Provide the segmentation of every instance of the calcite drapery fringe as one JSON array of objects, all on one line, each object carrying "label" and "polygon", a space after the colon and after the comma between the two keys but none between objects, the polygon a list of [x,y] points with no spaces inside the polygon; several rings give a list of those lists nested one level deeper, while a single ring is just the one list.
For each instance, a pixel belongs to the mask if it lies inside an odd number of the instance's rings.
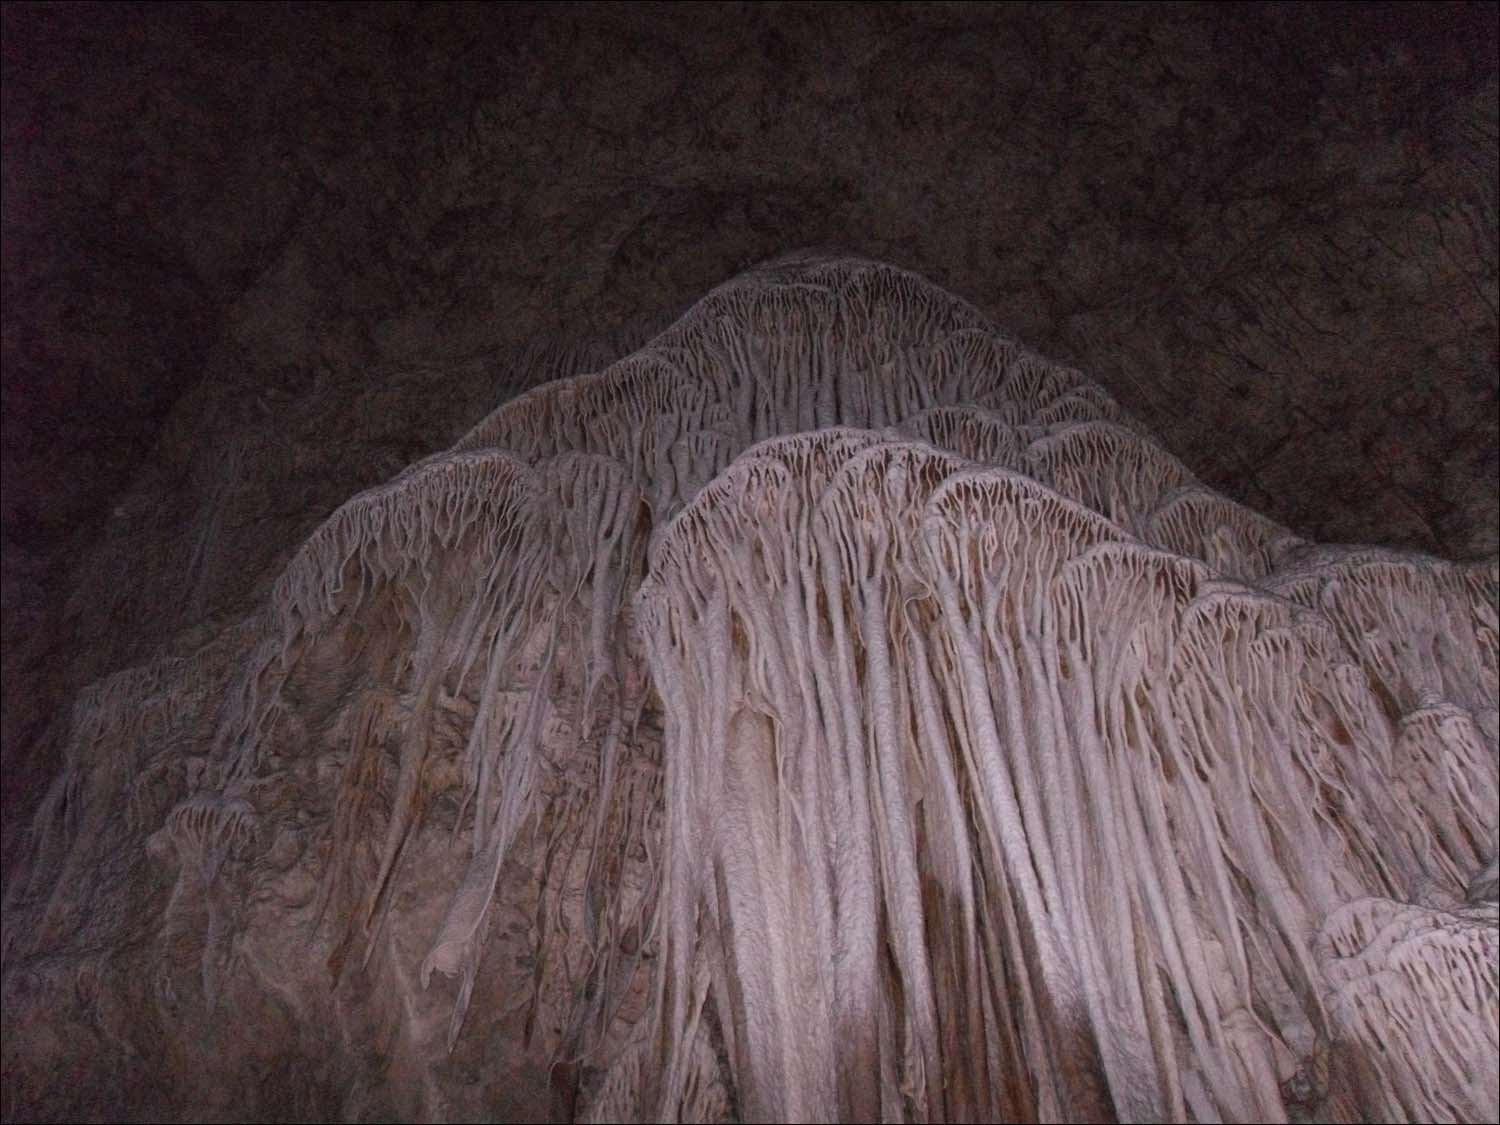
[{"label": "calcite drapery fringe", "polygon": [[[329,1114],[467,1117],[486,1111],[485,1069],[536,1059],[558,1116],[583,1120],[1494,1120],[1496,1108],[1497,576],[1495,560],[1463,565],[1366,548],[1318,548],[1205,488],[1084,375],[1031,354],[971,308],[910,274],[874,263],[802,254],[768,264],[714,290],[648,343],[602,370],[543,384],[502,405],[458,443],[336,510],[294,557],[257,614],[204,650],[112,676],[75,700],[65,770],[35,817],[30,855],[6,887],[6,1001],[33,1004],[93,951],[134,936],[155,982],[149,1024],[179,1052],[214,1014],[269,996],[334,1059],[306,1097]],[[220,1044],[204,1082],[241,1064]],[[33,1081],[8,1037],[6,1072]]]}]

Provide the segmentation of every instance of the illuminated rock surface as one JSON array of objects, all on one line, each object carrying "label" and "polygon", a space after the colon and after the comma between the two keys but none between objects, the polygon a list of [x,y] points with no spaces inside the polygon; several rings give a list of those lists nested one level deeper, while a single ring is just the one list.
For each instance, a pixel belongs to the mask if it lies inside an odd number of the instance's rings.
[{"label": "illuminated rock surface", "polygon": [[1204,487],[1087,377],[1021,347],[972,307],[911,274],[862,259],[802,253],[770,262],[713,290],[649,342],[598,372],[548,382],[500,407],[453,446],[346,502],[303,542],[256,611],[201,643],[98,681],[75,700],[62,770],[35,818],[7,890],[4,987],[6,1115],[232,1118],[699,1120],[1493,1120],[1496,1108],[1497,574],[1495,560],[1462,564],[1391,550],[1316,546]]}]

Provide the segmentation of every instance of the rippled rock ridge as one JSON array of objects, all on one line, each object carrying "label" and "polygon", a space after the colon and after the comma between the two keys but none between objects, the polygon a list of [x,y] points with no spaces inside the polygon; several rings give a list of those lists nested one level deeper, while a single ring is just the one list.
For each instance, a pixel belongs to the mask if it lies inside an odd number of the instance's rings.
[{"label": "rippled rock ridge", "polygon": [[767,262],[712,290],[659,332],[597,371],[548,381],[502,405],[451,447],[350,498],[303,541],[257,608],[79,692],[64,739],[64,766],[31,824],[6,890],[3,981],[7,1118],[746,1120],[1494,1120],[1497,1109],[1497,563],[1310,542],[1201,483],[1091,378],[1027,349],[973,307],[910,272],[860,258],[806,251]]}]

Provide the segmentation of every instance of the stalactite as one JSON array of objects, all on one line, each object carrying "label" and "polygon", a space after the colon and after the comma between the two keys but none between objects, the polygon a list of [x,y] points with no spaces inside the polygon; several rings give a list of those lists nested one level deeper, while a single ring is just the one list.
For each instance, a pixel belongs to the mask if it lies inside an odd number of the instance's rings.
[{"label": "stalactite", "polygon": [[1106,423],[1086,422],[1065,427],[1034,442],[1027,452],[1031,474],[1068,497],[1101,514],[1132,534],[1143,534],[1149,515],[1172,491],[1194,483],[1186,468],[1154,443],[1125,428]]},{"label": "stalactite", "polygon": [[1194,484],[1171,493],[1151,512],[1143,527],[1143,538],[1162,549],[1196,558],[1223,575],[1248,583],[1259,583],[1274,571],[1289,552],[1302,543],[1290,531],[1212,491]]},{"label": "stalactite", "polygon": [[1493,1120],[1496,1110],[1497,566],[1311,544],[1203,487],[1080,371],[1047,362],[914,274],[836,256],[801,254],[770,262],[714,290],[630,354],[582,374],[576,349],[520,357],[557,377],[501,405],[457,443],[338,508],[293,555],[262,608],[206,649],[175,653],[80,692],[64,739],[66,765],[36,815],[27,858],[6,888],[6,1004],[30,1004],[25,966],[144,934],[160,1025],[181,1044],[220,1007],[263,993],[292,1008],[359,1077],[338,1112],[390,1102],[430,1118],[477,1113],[474,1076],[506,1050],[542,1068],[554,1115],[585,1120]]},{"label": "stalactite", "polygon": [[1325,925],[1315,943],[1327,969],[1330,1011],[1342,1030],[1377,1062],[1371,1074],[1390,1116],[1410,1120],[1445,1122],[1489,1120],[1500,1112],[1500,1077],[1495,1042],[1500,1010],[1495,983],[1495,965],[1500,953],[1495,909],[1444,913],[1386,899],[1368,898],[1346,903]]},{"label": "stalactite", "polygon": [[1033,440],[1040,435],[1031,428],[1008,420],[1004,414],[972,407],[952,406],[924,410],[910,416],[902,424],[901,431],[957,453],[966,459],[1015,471],[1025,471],[1026,451]]}]

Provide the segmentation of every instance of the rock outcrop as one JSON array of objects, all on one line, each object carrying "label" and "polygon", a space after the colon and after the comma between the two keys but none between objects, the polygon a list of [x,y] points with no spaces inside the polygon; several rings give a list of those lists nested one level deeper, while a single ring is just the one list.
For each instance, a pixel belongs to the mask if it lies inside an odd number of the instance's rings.
[{"label": "rock outcrop", "polygon": [[600,370],[545,382],[501,406],[452,447],[349,499],[307,537],[257,609],[184,635],[155,657],[99,680],[74,699],[61,771],[31,824],[5,893],[3,1059],[7,1118],[741,1120],[1494,1120],[1497,1113],[1497,566],[1384,549],[1317,545],[1210,489],[1085,374],[1032,353],[969,305],[906,271],[857,258],[804,253],[769,262],[713,290],[662,330]]}]

